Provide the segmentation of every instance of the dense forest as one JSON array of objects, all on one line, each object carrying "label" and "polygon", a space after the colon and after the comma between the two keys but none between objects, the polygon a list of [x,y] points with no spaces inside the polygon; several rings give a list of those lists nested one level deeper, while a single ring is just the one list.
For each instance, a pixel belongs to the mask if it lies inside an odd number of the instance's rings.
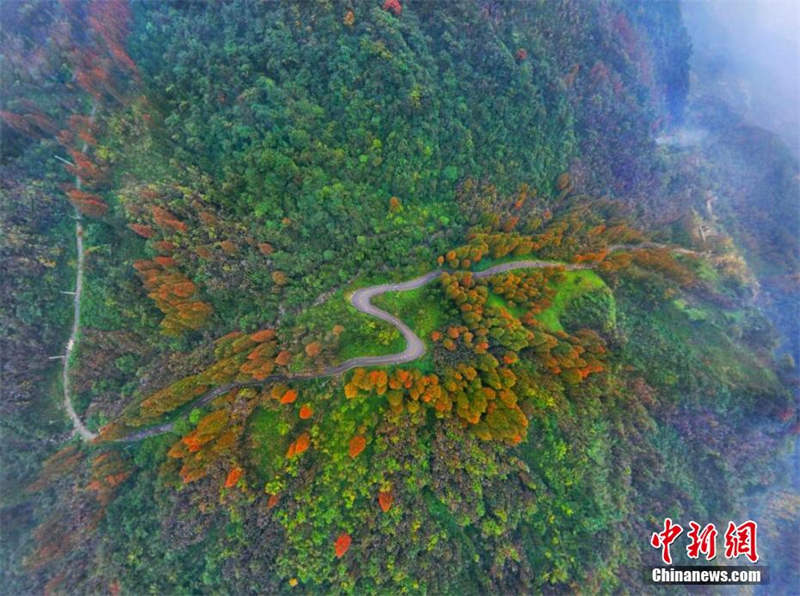
[{"label": "dense forest", "polygon": [[[782,528],[800,512],[800,494],[779,484],[800,428],[797,405],[798,163],[776,138],[739,120],[722,105],[689,95],[689,42],[676,1],[363,0],[265,1],[11,0],[0,4],[0,202],[2,398],[0,402],[0,568],[7,593],[477,593],[646,592],[644,568],[661,560],[649,541],[665,518],[723,525],[760,507],[762,556],[782,577],[775,590],[800,583],[800,562]],[[398,329],[350,304],[355,289],[407,280],[440,269],[425,286],[378,295],[373,304],[405,322],[424,343],[424,355],[415,361],[330,372],[350,359],[399,353],[406,344]],[[658,136],[686,122],[701,122],[712,132],[702,148],[655,142]],[[516,269],[487,269],[524,260],[539,264]]]}]

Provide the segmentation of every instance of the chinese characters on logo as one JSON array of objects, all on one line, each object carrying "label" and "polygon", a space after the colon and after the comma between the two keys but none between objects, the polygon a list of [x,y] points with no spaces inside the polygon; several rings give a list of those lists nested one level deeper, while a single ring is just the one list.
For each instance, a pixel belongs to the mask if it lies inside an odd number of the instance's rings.
[{"label": "chinese characters on logo", "polygon": [[681,525],[673,525],[671,518],[665,518],[664,525],[664,529],[662,532],[653,534],[650,541],[652,548],[662,548],[661,557],[665,564],[672,564],[672,560],[670,552],[670,546],[683,531]]},{"label": "chinese characters on logo", "polygon": [[[758,524],[750,519],[739,525],[729,522],[724,537],[725,550],[723,555],[729,559],[735,559],[743,555],[753,563],[758,561],[756,537]],[[717,530],[713,523],[707,524],[704,528],[694,521],[689,521],[690,528],[686,535],[690,541],[686,548],[687,556],[692,559],[697,559],[702,554],[706,560],[713,560],[717,554],[716,548]],[[651,534],[650,544],[654,548],[660,548],[662,561],[666,564],[672,564],[672,557],[669,548],[684,531],[680,524],[674,524],[670,518],[665,518],[662,531]]]},{"label": "chinese characters on logo", "polygon": [[748,520],[737,527],[733,522],[729,522],[725,535],[725,558],[736,558],[744,554],[750,561],[754,563],[758,561],[758,555],[756,549],[756,541],[757,525],[754,521]]},{"label": "chinese characters on logo", "polygon": [[693,521],[689,521],[690,529],[687,535],[691,541],[687,548],[687,556],[696,560],[701,553],[705,555],[706,560],[713,560],[716,556],[716,543],[717,531],[714,524],[707,524],[700,532],[700,525]]}]

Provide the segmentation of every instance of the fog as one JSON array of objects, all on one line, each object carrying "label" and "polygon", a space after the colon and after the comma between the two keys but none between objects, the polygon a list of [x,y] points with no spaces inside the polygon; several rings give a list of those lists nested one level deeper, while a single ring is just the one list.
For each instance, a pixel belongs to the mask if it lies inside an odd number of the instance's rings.
[{"label": "fog", "polygon": [[[692,40],[690,104],[702,102],[704,96],[710,95],[724,102],[747,121],[777,134],[787,145],[796,157],[800,156],[800,0],[683,0],[682,9],[685,23]],[[769,498],[788,488],[795,494],[800,490],[800,438],[795,441],[793,452],[785,454],[785,475],[766,493],[751,500],[748,513],[752,519],[766,520],[772,515],[766,505]],[[780,571],[796,564],[793,553],[784,552],[767,540],[761,542],[768,562]],[[659,142],[678,145],[700,143],[704,131],[698,129],[679,130],[660,138]],[[793,586],[779,572],[768,586],[757,586],[752,592],[756,594],[783,594],[796,593],[797,586]],[[784,529],[787,521],[771,519],[775,526]],[[797,328],[790,323],[788,333]]]},{"label": "fog", "polygon": [[778,134],[790,147],[796,155],[800,154],[800,32],[800,0],[684,0],[682,7],[685,21],[693,43],[691,92],[694,96],[709,93],[721,99],[752,123]]}]

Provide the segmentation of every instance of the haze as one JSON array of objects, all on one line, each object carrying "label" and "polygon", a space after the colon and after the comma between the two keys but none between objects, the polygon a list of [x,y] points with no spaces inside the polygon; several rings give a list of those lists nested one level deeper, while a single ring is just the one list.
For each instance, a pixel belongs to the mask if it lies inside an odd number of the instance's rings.
[{"label": "haze", "polygon": [[711,93],[723,100],[748,120],[781,136],[797,155],[800,148],[800,43],[797,33],[800,29],[800,3],[793,1],[712,0],[703,2],[689,1],[683,3],[684,18],[693,42],[692,69],[692,94]]}]

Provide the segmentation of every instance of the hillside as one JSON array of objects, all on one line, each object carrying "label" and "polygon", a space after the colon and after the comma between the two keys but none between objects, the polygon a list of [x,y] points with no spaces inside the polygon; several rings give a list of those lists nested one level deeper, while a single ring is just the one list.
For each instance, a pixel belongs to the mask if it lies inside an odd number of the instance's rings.
[{"label": "hillside", "polygon": [[[646,590],[641,569],[660,560],[647,541],[665,518],[718,522],[740,518],[752,497],[769,489],[782,474],[778,457],[800,430],[792,392],[793,363],[773,361],[779,335],[761,310],[757,279],[792,284],[797,246],[778,214],[752,224],[752,190],[769,184],[777,205],[789,205],[797,164],[778,150],[734,193],[741,127],[721,125],[703,155],[655,139],[685,118],[690,45],[674,2],[327,1],[291,3],[242,0],[187,2],[19,0],[2,6],[2,137],[3,365],[0,569],[11,593],[397,593],[609,592]],[[726,197],[709,209],[709,191]]]}]

